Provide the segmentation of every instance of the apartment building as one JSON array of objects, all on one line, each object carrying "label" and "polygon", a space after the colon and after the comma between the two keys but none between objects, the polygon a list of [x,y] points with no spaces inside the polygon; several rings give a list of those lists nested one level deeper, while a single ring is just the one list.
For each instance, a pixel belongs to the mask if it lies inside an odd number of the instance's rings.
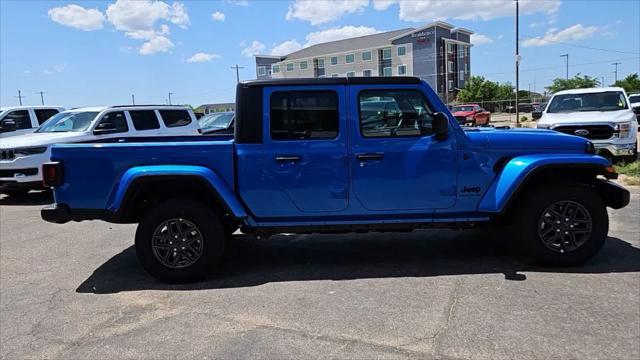
[{"label": "apartment building", "polygon": [[438,21],[419,28],[408,28],[359,37],[317,44],[283,56],[255,55],[257,79],[307,77],[384,76],[416,76],[426,81],[439,95],[445,101],[455,98],[456,91],[464,86],[470,75],[470,37],[473,31],[462,28],[457,28],[446,22]]}]

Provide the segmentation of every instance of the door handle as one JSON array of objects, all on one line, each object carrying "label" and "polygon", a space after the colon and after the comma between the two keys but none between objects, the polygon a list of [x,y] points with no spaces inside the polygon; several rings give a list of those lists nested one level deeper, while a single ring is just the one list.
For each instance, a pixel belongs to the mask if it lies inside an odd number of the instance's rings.
[{"label": "door handle", "polygon": [[383,158],[383,154],[381,153],[365,153],[361,154],[357,154],[356,157],[358,160],[363,161],[378,160],[382,160]]},{"label": "door handle", "polygon": [[275,159],[276,162],[296,162],[301,160],[301,157],[296,155],[284,155],[280,156],[276,156]]}]

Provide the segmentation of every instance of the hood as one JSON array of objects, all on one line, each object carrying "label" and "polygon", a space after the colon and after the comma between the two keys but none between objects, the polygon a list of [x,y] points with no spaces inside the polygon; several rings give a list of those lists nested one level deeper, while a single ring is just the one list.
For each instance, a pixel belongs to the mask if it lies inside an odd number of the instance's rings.
[{"label": "hood", "polygon": [[78,141],[87,136],[82,132],[51,132],[49,133],[32,133],[10,137],[0,139],[0,148],[15,148],[26,147],[51,145],[56,143],[60,143]]},{"label": "hood", "polygon": [[475,111],[456,111],[458,112],[453,112],[453,115],[456,116],[467,116],[475,114]]},{"label": "hood", "polygon": [[555,131],[539,129],[503,129],[481,128],[474,128],[465,132],[472,143],[472,147],[499,149],[552,149],[575,150],[584,150],[588,140],[580,137],[569,135]]},{"label": "hood", "polygon": [[581,112],[559,113],[544,113],[539,122],[543,124],[569,124],[573,123],[578,124],[583,124],[589,122],[621,122],[634,120],[634,114],[629,108],[624,110],[612,111],[602,111],[604,112],[597,111]]}]

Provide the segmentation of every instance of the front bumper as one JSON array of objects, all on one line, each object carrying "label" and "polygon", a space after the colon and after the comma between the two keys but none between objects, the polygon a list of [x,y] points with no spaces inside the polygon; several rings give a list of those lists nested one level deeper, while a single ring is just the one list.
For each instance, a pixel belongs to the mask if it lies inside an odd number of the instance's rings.
[{"label": "front bumper", "polygon": [[592,141],[597,153],[601,153],[605,151],[609,152],[612,156],[622,156],[635,155],[637,150],[635,141],[628,143],[616,143],[604,141]]}]

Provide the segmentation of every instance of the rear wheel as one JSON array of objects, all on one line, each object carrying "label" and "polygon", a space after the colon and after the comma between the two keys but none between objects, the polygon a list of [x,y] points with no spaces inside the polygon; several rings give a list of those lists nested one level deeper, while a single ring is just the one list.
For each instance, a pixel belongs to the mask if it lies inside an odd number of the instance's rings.
[{"label": "rear wheel", "polygon": [[517,234],[520,238],[522,247],[528,257],[539,263],[556,266],[569,266],[582,264],[595,255],[603,245],[608,233],[608,215],[605,206],[599,196],[591,187],[577,184],[559,186],[550,190],[546,189],[535,191],[527,195],[519,205],[512,210],[518,211],[515,222]]},{"label": "rear wheel", "polygon": [[141,220],[136,232],[135,244],[137,257],[146,271],[163,282],[170,283],[186,283],[201,280],[219,263],[225,250],[226,235],[225,230],[218,217],[212,210],[199,201],[188,199],[174,199],[162,203],[148,211]]}]

